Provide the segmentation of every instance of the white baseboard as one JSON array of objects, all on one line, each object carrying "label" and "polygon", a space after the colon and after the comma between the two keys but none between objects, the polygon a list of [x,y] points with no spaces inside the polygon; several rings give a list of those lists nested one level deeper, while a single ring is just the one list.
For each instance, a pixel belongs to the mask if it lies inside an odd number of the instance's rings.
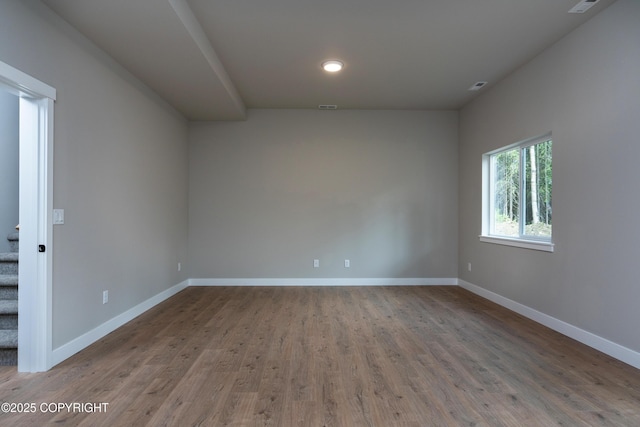
[{"label": "white baseboard", "polygon": [[458,284],[458,278],[201,278],[197,279],[189,279],[189,286],[423,286],[446,285],[454,286]]},{"label": "white baseboard", "polygon": [[543,313],[473,284],[458,278],[459,286],[532,320],[586,345],[602,352],[614,358],[640,369],[640,353],[620,345],[587,331]]},{"label": "white baseboard", "polygon": [[457,278],[375,278],[369,279],[355,278],[344,279],[334,278],[326,279],[292,278],[282,279],[274,278],[266,279],[262,278],[256,279],[225,278],[220,279],[189,279],[166,290],[154,296],[67,343],[53,350],[49,359],[51,363],[48,369],[62,362],[143,313],[189,286],[418,286],[441,285],[457,285]]},{"label": "white baseboard", "polygon": [[124,312],[90,331],[52,351],[49,369],[87,347],[126,323],[189,286],[434,286],[438,285],[459,286],[539,323],[630,365],[640,369],[640,353],[620,345],[495,293],[458,278],[290,278],[281,279],[277,278],[246,279],[236,278],[216,278],[204,279],[189,279],[172,287]]},{"label": "white baseboard", "polygon": [[51,364],[50,368],[61,362],[82,350],[151,308],[176,294],[188,286],[188,281],[184,281],[156,295],[137,305],[73,340],[57,348],[52,351]]}]

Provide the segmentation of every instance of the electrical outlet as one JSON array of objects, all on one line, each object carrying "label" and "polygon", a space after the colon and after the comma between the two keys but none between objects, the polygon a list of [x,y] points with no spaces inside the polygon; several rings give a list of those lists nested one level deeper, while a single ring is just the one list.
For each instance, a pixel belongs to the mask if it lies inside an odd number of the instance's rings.
[{"label": "electrical outlet", "polygon": [[104,292],[103,290],[103,304],[105,304],[107,303],[109,298],[108,291],[109,290],[105,290]]},{"label": "electrical outlet", "polygon": [[349,259],[345,259],[344,263],[344,267],[346,268],[350,268],[350,261]]},{"label": "electrical outlet", "polygon": [[181,270],[181,262],[178,262],[178,264],[177,269],[179,273]]},{"label": "electrical outlet", "polygon": [[314,259],[313,264],[314,268],[318,268],[320,267],[320,263],[319,259]]},{"label": "electrical outlet", "polygon": [[470,261],[468,264],[468,271],[471,271],[472,270],[471,263]]}]

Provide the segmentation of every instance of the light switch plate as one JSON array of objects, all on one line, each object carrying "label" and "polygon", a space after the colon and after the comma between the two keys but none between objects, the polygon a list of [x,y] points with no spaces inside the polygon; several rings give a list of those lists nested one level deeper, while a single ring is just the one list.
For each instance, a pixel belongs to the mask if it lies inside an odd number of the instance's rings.
[{"label": "light switch plate", "polygon": [[60,225],[64,224],[64,209],[54,209],[53,212],[53,224],[56,225]]}]

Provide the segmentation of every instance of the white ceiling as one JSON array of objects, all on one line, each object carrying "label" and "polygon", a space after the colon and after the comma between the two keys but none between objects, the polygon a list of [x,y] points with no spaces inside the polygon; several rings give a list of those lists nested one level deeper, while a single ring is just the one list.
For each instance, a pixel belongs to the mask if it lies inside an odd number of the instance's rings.
[{"label": "white ceiling", "polygon": [[[494,84],[616,0],[602,0],[584,14],[567,13],[579,0],[41,0],[191,120],[229,120],[245,118],[245,108],[316,108],[320,104],[336,104],[342,109],[458,109],[478,93],[466,90],[478,80]],[[320,63],[327,59],[341,59],[347,66],[338,74],[329,74],[320,69]]]}]

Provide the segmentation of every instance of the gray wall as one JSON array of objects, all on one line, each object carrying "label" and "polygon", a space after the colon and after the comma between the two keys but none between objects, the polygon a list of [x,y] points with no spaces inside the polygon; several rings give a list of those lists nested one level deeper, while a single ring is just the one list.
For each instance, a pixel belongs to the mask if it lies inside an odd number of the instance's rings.
[{"label": "gray wall", "polygon": [[[186,258],[188,176],[187,125],[183,118],[156,99],[127,73],[37,2],[4,0],[0,17],[0,60],[56,88],[58,96],[55,107],[54,190],[53,207],[65,209],[65,225],[54,227],[53,256],[53,343],[56,348],[185,279],[185,273],[177,273],[177,262]],[[102,290],[110,290],[110,303],[102,305]]]},{"label": "gray wall", "polygon": [[6,238],[8,234],[15,231],[15,227],[18,223],[19,211],[18,207],[19,201],[19,181],[18,177],[19,147],[19,105],[17,96],[11,94],[0,88],[0,252],[9,252],[9,244]]},{"label": "gray wall", "polygon": [[[457,143],[458,116],[455,112],[274,110],[250,110],[246,122],[195,123],[190,126],[190,211],[189,253],[191,278],[309,278],[350,277],[363,278],[414,277],[424,278],[457,277]],[[313,258],[320,259],[321,268],[313,269]],[[344,269],[344,259],[351,259],[351,269]]]},{"label": "gray wall", "polygon": [[[640,122],[640,43],[640,2],[620,0],[461,110],[459,136],[457,112],[250,110],[247,122],[192,123],[187,146],[188,126],[184,120],[116,64],[35,1],[3,0],[0,16],[0,59],[56,88],[54,179],[54,207],[66,209],[66,224],[54,228],[53,347],[58,347],[188,277],[458,277],[640,352],[637,274],[639,230],[635,225],[640,199],[637,195]],[[552,254],[479,242],[481,155],[488,150],[550,131],[554,138],[554,239],[557,251]],[[178,273],[175,264],[186,261],[188,247],[190,268]],[[110,304],[100,304],[104,289],[110,290]],[[345,257],[353,261],[351,270],[341,266]],[[321,260],[321,269],[311,268],[314,257]],[[467,262],[473,262],[473,272],[466,272]]]},{"label": "gray wall", "polygon": [[[640,322],[638,274],[637,265],[640,258],[640,229],[637,225],[640,208],[639,186],[640,132],[640,3],[636,0],[619,0],[463,109],[460,118],[460,255],[460,278],[634,350],[640,352],[640,336],[637,329]],[[481,157],[484,152],[549,131],[553,132],[553,240],[557,246],[554,254],[478,242],[481,226]],[[467,262],[472,262],[472,272],[467,271]]]}]

